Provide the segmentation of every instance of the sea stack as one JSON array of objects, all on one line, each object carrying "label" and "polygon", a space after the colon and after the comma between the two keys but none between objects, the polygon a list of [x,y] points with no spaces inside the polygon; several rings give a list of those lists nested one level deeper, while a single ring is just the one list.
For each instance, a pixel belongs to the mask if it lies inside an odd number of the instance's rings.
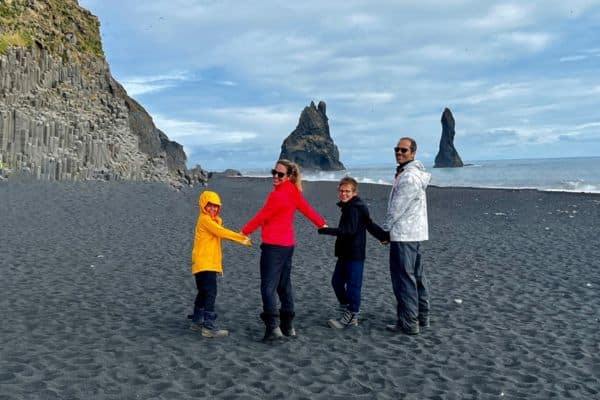
[{"label": "sea stack", "polygon": [[463,167],[463,163],[454,145],[455,129],[455,121],[451,111],[447,108],[445,108],[441,116],[442,132],[439,147],[439,151],[435,159],[434,168],[444,168]]},{"label": "sea stack", "polygon": [[284,141],[281,147],[280,158],[290,160],[297,163],[304,169],[309,170],[336,171],[345,169],[344,165],[339,161],[339,152],[330,135],[325,102],[320,101],[317,108],[313,102],[302,111],[297,127]]}]

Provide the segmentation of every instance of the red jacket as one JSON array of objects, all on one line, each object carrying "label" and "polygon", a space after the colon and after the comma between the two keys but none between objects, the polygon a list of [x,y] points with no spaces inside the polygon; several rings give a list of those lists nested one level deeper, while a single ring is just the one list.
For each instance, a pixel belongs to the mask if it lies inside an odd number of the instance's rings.
[{"label": "red jacket", "polygon": [[261,236],[263,243],[284,246],[293,246],[295,242],[293,226],[294,218],[294,214],[297,209],[301,212],[318,227],[322,227],[326,223],[323,217],[318,214],[308,203],[294,184],[290,181],[286,181],[274,187],[274,189],[269,195],[262,209],[243,227],[241,231],[244,235],[248,235],[255,231],[258,227],[262,227]]}]

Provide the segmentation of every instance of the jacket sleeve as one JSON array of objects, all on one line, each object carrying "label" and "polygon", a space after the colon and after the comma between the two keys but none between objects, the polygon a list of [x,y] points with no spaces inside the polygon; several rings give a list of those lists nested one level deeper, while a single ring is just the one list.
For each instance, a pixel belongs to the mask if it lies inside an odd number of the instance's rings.
[{"label": "jacket sleeve", "polygon": [[326,227],[322,227],[324,228],[319,228],[318,231],[319,234],[324,234],[329,235],[336,236],[340,234],[340,230],[338,228]]},{"label": "jacket sleeve", "polygon": [[244,235],[226,228],[216,222],[208,217],[202,217],[200,221],[205,229],[212,234],[222,239],[233,241],[238,243],[243,244],[246,239]]},{"label": "jacket sleeve", "polygon": [[398,186],[394,187],[387,211],[383,228],[389,232],[398,221],[402,219],[404,214],[412,201],[419,196],[419,184],[415,177],[409,175],[404,179],[400,179]]},{"label": "jacket sleeve", "polygon": [[299,211],[304,215],[318,228],[323,227],[326,223],[325,219],[316,212],[309,204],[303,196],[301,192],[298,191],[296,195],[296,206]]},{"label": "jacket sleeve", "polygon": [[373,220],[369,217],[366,223],[366,228],[369,233],[378,240],[382,242],[385,241],[390,241],[390,236],[389,232],[387,232],[378,225],[372,221]]},{"label": "jacket sleeve", "polygon": [[251,220],[247,222],[245,226],[241,230],[242,234],[248,235],[255,231],[259,227],[263,225],[265,221],[278,212],[280,208],[285,207],[284,200],[280,194],[274,191],[269,194],[263,206]]}]

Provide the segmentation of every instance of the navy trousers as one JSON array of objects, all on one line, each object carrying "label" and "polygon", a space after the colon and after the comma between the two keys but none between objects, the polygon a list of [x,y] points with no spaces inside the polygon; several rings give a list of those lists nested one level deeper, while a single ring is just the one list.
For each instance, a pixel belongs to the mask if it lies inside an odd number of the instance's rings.
[{"label": "navy trousers", "polygon": [[364,260],[343,260],[338,258],[332,277],[331,283],[337,298],[340,304],[346,304],[349,311],[354,313],[358,313],[360,309],[361,299],[361,291],[363,278]]},{"label": "navy trousers", "polygon": [[279,298],[282,311],[292,313],[294,310],[294,304],[291,277],[292,261],[292,257],[294,250],[294,246],[281,246],[262,243],[261,246],[260,269],[261,283],[261,294],[264,314],[271,316],[278,316],[277,298]]},{"label": "navy trousers", "polygon": [[203,309],[208,312],[214,312],[217,293],[217,272],[213,271],[205,271],[203,272],[199,272],[194,275],[197,288],[197,295],[195,301],[195,309]]},{"label": "navy trousers", "polygon": [[390,273],[393,289],[397,302],[397,320],[398,325],[407,328],[418,326],[419,316],[424,317],[429,313],[429,300],[427,284],[423,266],[421,263],[420,242],[390,242]]}]

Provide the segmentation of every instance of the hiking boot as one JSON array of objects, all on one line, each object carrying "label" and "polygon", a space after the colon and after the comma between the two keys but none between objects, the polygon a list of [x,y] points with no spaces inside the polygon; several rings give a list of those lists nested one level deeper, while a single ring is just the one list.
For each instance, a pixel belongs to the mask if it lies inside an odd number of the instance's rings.
[{"label": "hiking boot", "polygon": [[425,328],[431,327],[430,326],[430,320],[428,315],[423,316],[419,315],[418,322],[420,327]]},{"label": "hiking boot", "polygon": [[409,326],[411,327],[405,327],[401,325],[397,324],[386,325],[386,329],[393,332],[398,333],[403,333],[409,335],[416,335],[420,333],[419,326],[420,325]]},{"label": "hiking boot", "polygon": [[272,329],[268,328],[266,329],[265,334],[262,340],[264,342],[271,342],[283,339],[283,334],[280,328],[281,327],[277,327]]},{"label": "hiking boot", "polygon": [[358,313],[353,313],[347,309],[339,320],[331,319],[328,321],[328,325],[332,328],[339,329],[343,329],[349,327],[358,325]]}]

